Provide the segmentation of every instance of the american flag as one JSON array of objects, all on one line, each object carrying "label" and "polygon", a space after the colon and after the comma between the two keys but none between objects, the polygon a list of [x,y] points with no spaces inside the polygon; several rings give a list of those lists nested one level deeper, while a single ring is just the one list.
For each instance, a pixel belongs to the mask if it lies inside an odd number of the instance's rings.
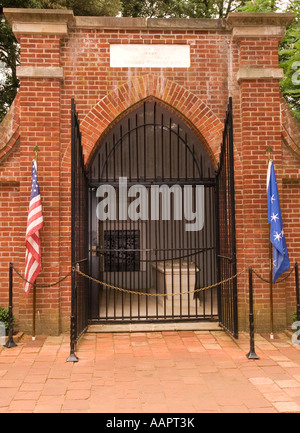
[{"label": "american flag", "polygon": [[37,175],[37,165],[35,159],[32,163],[31,193],[27,223],[26,240],[25,274],[25,279],[30,282],[25,282],[25,292],[28,294],[32,285],[35,281],[41,269],[41,245],[39,231],[43,226],[43,219],[41,201]]}]

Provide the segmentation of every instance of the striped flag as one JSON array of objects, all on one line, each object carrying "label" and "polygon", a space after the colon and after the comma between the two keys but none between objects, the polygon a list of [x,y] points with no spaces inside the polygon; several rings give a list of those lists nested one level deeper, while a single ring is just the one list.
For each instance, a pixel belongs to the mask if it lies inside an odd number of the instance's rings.
[{"label": "striped flag", "polygon": [[31,193],[27,223],[26,240],[25,274],[25,279],[30,282],[25,282],[25,292],[28,294],[32,285],[35,281],[41,269],[41,247],[39,231],[43,226],[43,219],[41,201],[37,175],[37,165],[35,159],[32,163]]}]

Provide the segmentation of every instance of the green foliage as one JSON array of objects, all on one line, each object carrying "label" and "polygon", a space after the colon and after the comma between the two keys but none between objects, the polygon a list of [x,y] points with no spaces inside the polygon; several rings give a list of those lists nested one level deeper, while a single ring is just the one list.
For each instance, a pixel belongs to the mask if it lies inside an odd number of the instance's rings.
[{"label": "green foliage", "polygon": [[[9,322],[9,313],[8,309],[0,306],[0,322],[3,322],[5,326],[6,331],[8,330]],[[13,324],[14,322],[14,316],[13,318]]]},{"label": "green foliage", "polygon": [[0,122],[5,115],[9,107],[13,101],[19,86],[19,82],[16,76],[16,67],[19,56],[19,48],[15,37],[12,32],[10,27],[3,17],[0,20]]},{"label": "green foliage", "polygon": [[[16,67],[19,62],[19,45],[10,27],[3,14],[0,18],[0,122],[1,122],[14,99],[19,86],[19,82],[16,75]],[[22,8],[33,8],[38,7],[36,0],[3,0],[2,3],[3,7],[9,8],[13,8],[17,7]]]},{"label": "green foliage", "polygon": [[280,83],[281,91],[298,121],[300,122],[300,4],[297,0],[291,2],[287,11],[295,13],[295,19],[287,30],[286,35],[283,39],[279,47],[279,65],[284,69],[284,77]]},{"label": "green foliage", "polygon": [[185,2],[181,0],[165,0],[167,1],[159,0],[121,0],[122,8],[122,16],[127,17],[147,17],[151,18],[176,17],[185,17]]},{"label": "green foliage", "polygon": [[248,1],[243,5],[237,9],[241,12],[250,12],[254,13],[261,12],[276,12],[279,6],[280,2],[281,1],[275,0],[250,0],[252,1]]},{"label": "green foliage", "polygon": [[103,15],[108,16],[115,16],[119,11],[121,6],[118,0],[47,0],[2,0],[3,7],[10,8],[28,8],[51,9],[66,9],[73,10],[74,15],[88,16],[99,16]]},{"label": "green foliage", "polygon": [[59,0],[35,0],[36,3],[40,5],[36,7],[44,9],[64,9],[73,10],[74,15],[83,16],[116,16],[120,9],[120,5],[119,0]]},{"label": "green foliage", "polygon": [[189,18],[224,18],[231,12],[235,10],[240,6],[245,5],[245,0],[164,0],[121,0],[123,16],[159,18],[178,18],[182,17]]},{"label": "green foliage", "polygon": [[280,65],[284,70],[284,77],[280,83],[281,91],[298,120],[300,123],[300,26],[297,27],[292,27],[288,32],[281,44],[279,52]]},{"label": "green foliage", "polygon": [[38,8],[39,6],[39,1],[37,0],[2,0],[1,3],[4,8]]}]

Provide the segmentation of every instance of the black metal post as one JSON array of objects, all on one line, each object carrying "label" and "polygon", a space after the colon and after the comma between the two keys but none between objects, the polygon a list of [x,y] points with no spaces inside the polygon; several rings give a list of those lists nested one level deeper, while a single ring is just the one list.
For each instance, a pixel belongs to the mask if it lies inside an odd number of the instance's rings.
[{"label": "black metal post", "polygon": [[78,362],[79,360],[75,353],[76,335],[76,301],[77,303],[76,296],[76,282],[75,269],[73,265],[72,270],[72,286],[71,307],[71,313],[70,334],[70,354],[68,358],[67,357],[67,362]]},{"label": "black metal post", "polygon": [[[231,252],[232,254],[230,266],[232,275],[236,275],[237,271],[236,254],[236,232],[235,209],[235,192],[234,169],[234,160],[233,125],[233,108],[232,97],[229,97],[228,110],[228,140],[229,149],[228,147],[229,166],[230,184],[228,194],[230,194],[231,206],[230,212],[231,238]],[[233,311],[233,335],[237,340],[238,336],[238,311],[237,288],[237,277],[232,280],[233,293],[232,291]]]},{"label": "black metal post", "polygon": [[299,287],[299,274],[298,263],[296,263],[295,266],[295,276],[296,292],[297,310],[296,309],[297,318],[298,323],[300,320],[300,304]]},{"label": "black metal post", "polygon": [[70,354],[68,358],[67,357],[67,362],[76,362],[79,360],[75,354],[76,333],[77,315],[77,311],[76,290],[75,259],[76,261],[75,252],[75,235],[76,231],[75,226],[76,195],[76,180],[77,168],[76,145],[75,123],[76,121],[76,111],[75,102],[73,98],[71,101],[71,216],[71,264],[72,268],[71,283],[71,302],[70,335]]},{"label": "black metal post", "polygon": [[12,312],[13,308],[12,304],[13,294],[13,265],[10,261],[9,266],[9,320],[8,335],[8,339],[4,347],[10,348],[12,347],[16,347],[17,345],[13,340],[13,314]]},{"label": "black metal post", "polygon": [[248,359],[259,359],[255,352],[254,339],[254,327],[253,306],[253,280],[252,269],[250,266],[249,271],[249,318],[250,338],[250,352],[246,355]]},{"label": "black metal post", "polygon": [[[296,307],[297,325],[297,331],[299,331],[300,327],[299,328],[300,316],[300,305],[299,286],[299,273],[298,264],[296,261],[295,268],[295,276],[296,294],[296,303],[297,301]],[[298,343],[296,344],[299,344],[300,338],[299,332],[296,333]]]}]

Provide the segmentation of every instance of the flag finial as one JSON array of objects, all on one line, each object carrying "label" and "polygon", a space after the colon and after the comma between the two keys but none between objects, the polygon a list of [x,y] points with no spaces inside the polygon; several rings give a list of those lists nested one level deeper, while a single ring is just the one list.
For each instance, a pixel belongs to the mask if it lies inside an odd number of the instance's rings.
[{"label": "flag finial", "polygon": [[39,147],[37,146],[39,145],[36,145],[33,150],[34,154],[35,152],[35,157],[36,165],[37,167],[38,159],[38,154],[40,151]]},{"label": "flag finial", "polygon": [[271,147],[272,146],[268,146],[266,150],[266,152],[268,156],[268,161],[272,160],[272,155],[273,151]]}]

